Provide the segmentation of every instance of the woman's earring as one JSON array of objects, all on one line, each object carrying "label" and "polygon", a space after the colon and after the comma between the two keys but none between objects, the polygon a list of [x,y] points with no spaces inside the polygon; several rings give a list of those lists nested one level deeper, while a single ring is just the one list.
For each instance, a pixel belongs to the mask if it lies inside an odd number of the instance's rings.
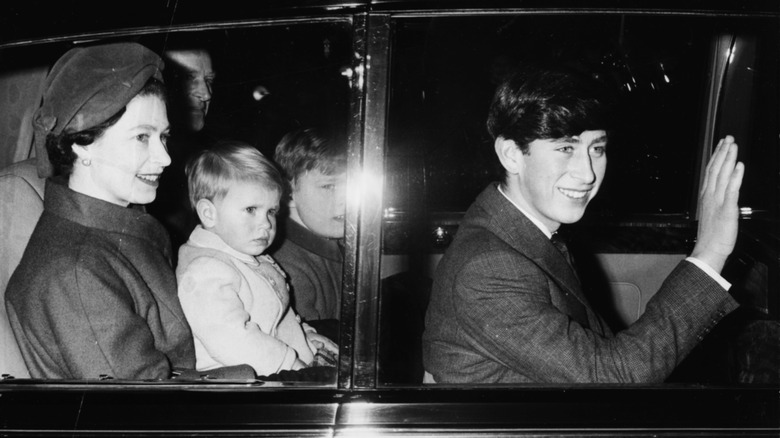
[{"label": "woman's earring", "polygon": [[91,165],[91,159],[82,159],[81,162],[83,166],[87,167]]}]

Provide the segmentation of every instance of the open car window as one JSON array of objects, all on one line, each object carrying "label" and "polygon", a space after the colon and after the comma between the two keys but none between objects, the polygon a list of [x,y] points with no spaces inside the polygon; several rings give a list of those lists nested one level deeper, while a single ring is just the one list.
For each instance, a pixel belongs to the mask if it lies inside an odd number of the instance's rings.
[{"label": "open car window", "polygon": [[[343,139],[349,115],[351,82],[345,72],[350,70],[352,59],[352,22],[347,18],[317,21],[265,23],[255,26],[244,26],[172,32],[130,32],[101,39],[73,40],[65,37],[41,44],[13,45],[0,50],[0,91],[0,117],[4,122],[0,134],[4,140],[0,156],[1,168],[16,168],[3,173],[3,216],[3,269],[0,279],[3,292],[23,253],[26,243],[41,213],[45,181],[36,174],[32,121],[34,113],[40,103],[45,78],[55,61],[73,47],[120,42],[139,43],[168,60],[163,72],[168,88],[168,118],[171,123],[168,152],[177,162],[167,168],[167,173],[178,172],[173,178],[161,182],[156,198],[182,208],[174,214],[188,214],[184,161],[189,155],[180,151],[196,138],[187,129],[180,113],[189,110],[175,103],[176,93],[184,94],[184,81],[199,81],[203,100],[208,102],[205,127],[198,134],[212,142],[226,140],[243,142],[254,147],[272,161],[276,146],[285,134],[297,130],[314,128]],[[329,370],[312,373],[260,373],[260,380],[269,382],[289,382],[301,385],[335,386],[338,360],[330,357],[319,364]],[[178,65],[164,55],[171,51],[185,52],[202,49],[210,55],[209,67],[204,67],[205,77],[198,77],[201,72]],[[30,376],[17,351],[0,359],[0,367],[5,377],[18,379]],[[339,344],[338,308],[334,306],[336,312],[327,324],[319,325],[302,317],[303,322]],[[2,343],[10,352],[15,343],[3,304]],[[176,235],[174,228],[168,228],[173,247],[173,262],[176,269],[178,246],[186,241],[188,234]],[[144,207],[166,226],[172,210],[154,205]],[[206,382],[208,372],[178,374],[180,378]],[[283,202],[287,197],[281,199],[277,219],[280,226],[289,214]],[[24,187],[11,184],[11,173],[24,180]],[[217,374],[209,377],[246,382],[242,379]],[[125,381],[106,374],[105,379]],[[277,233],[279,242],[285,237]],[[287,278],[291,275],[281,267]]]},{"label": "open car window", "polygon": [[[637,320],[670,271],[690,253],[696,238],[696,202],[705,164],[717,140],[727,134],[735,135],[747,170],[739,204],[744,206],[740,243],[723,275],[735,285],[731,291],[744,308],[770,319],[777,316],[777,231],[780,190],[777,177],[778,111],[776,22],[763,18],[561,13],[493,16],[403,17],[393,22],[383,207],[378,366],[377,377],[379,385],[421,385],[424,373],[422,333],[436,267],[458,230],[464,212],[490,182],[498,180],[500,167],[485,123],[493,94],[502,77],[525,65],[555,62],[591,76],[607,88],[615,108],[607,149],[608,165],[602,188],[579,223],[570,227],[582,254],[577,264],[590,301],[617,333]],[[666,381],[671,382],[731,384],[739,382],[739,358],[733,356],[734,338],[745,323],[735,316],[697,347]],[[491,361],[488,346],[463,347]],[[759,239],[768,244],[759,250],[753,239]],[[775,355],[770,347],[761,354]]]}]

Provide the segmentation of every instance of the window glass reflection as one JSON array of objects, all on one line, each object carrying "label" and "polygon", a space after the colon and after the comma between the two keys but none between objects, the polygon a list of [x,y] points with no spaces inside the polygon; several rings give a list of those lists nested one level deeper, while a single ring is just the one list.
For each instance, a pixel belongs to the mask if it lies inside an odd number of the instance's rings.
[{"label": "window glass reflection", "polygon": [[[196,382],[216,378],[304,382],[317,385],[335,384],[338,349],[338,303],[326,322],[295,309],[303,302],[295,286],[303,275],[267,256],[289,238],[283,225],[294,208],[295,189],[314,170],[326,176],[343,175],[349,83],[342,73],[350,62],[351,31],[349,23],[317,22],[302,25],[181,32],[96,41],[13,48],[2,52],[3,64],[0,87],[45,95],[43,107],[36,111],[40,99],[30,99],[24,109],[4,101],[1,114],[27,114],[26,118],[4,125],[17,140],[3,149],[2,220],[4,248],[10,248],[8,274],[22,261],[17,275],[0,283],[9,300],[2,321],[3,347],[16,345],[10,327],[21,344],[1,362],[4,374],[45,379],[160,380],[175,378]],[[287,180],[277,168],[276,146],[285,135],[299,130],[317,130],[333,145],[335,164],[318,161]],[[338,256],[343,258],[343,213],[331,215],[337,231],[321,237],[331,242]],[[49,181],[37,175],[34,155],[51,158],[55,148],[58,152]],[[185,165],[197,157],[208,160],[207,152],[221,151],[224,167]],[[342,200],[347,195],[343,179],[319,184]],[[56,135],[49,148],[32,148],[31,115],[37,142]],[[206,254],[226,263],[198,267]],[[337,303],[341,286],[328,285],[327,294]],[[70,254],[90,242],[81,259]],[[20,292],[31,288],[43,293],[39,298]],[[182,311],[177,293],[189,294]],[[70,285],[69,292],[58,293],[57,285]],[[79,281],[66,277],[77,271]],[[182,276],[174,274],[181,261]],[[67,260],[79,264],[70,270]],[[86,233],[94,239],[77,239]],[[185,171],[200,178],[188,179]],[[84,208],[68,210],[70,204]]]},{"label": "window glass reflection", "polygon": [[[635,321],[672,267],[689,253],[695,238],[694,210],[699,177],[698,164],[705,125],[713,43],[723,34],[746,35],[755,47],[777,47],[769,21],[713,18],[613,15],[540,15],[502,17],[459,17],[399,20],[396,25],[391,72],[382,258],[382,277],[378,377],[382,384],[419,384],[422,380],[420,340],[434,269],[456,232],[463,212],[490,181],[496,180],[499,168],[485,122],[495,86],[508,72],[531,63],[555,62],[585,74],[607,86],[614,103],[614,130],[609,133],[609,164],[603,186],[580,224],[579,250],[592,254],[581,266],[594,293],[606,285],[609,294],[591,297],[616,331]],[[723,324],[718,340],[704,344],[669,381],[734,382],[726,369],[736,360],[723,352],[724,341],[753,317],[764,318],[776,311],[758,301],[774,301],[769,284],[777,280],[776,245],[768,251],[740,250],[738,259],[747,260],[738,268],[727,266],[728,278],[738,285],[732,291],[752,316],[738,316]],[[739,134],[740,159],[747,159],[756,152],[755,139],[768,139],[761,147],[777,148],[771,121],[758,115],[764,122],[759,135],[742,129]],[[776,59],[764,48],[742,71],[778,72]],[[745,109],[748,114],[764,112],[777,119],[777,94],[767,93]],[[747,196],[776,212],[779,195],[752,189]],[[755,165],[771,187],[777,187],[777,159]],[[635,277],[630,267],[649,268],[655,275]],[[613,286],[625,282],[638,284],[637,294]],[[717,371],[704,371],[705,357],[717,361]],[[760,227],[760,232],[775,235],[776,219],[771,226]],[[723,127],[716,134],[721,136],[734,126]],[[757,96],[755,90],[735,94]]]}]

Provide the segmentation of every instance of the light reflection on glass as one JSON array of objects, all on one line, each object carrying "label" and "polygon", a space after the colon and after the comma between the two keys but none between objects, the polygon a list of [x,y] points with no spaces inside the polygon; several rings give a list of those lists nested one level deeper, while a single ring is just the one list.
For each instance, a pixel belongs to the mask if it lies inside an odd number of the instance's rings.
[{"label": "light reflection on glass", "polygon": [[347,191],[348,202],[353,203],[366,203],[367,201],[379,199],[381,195],[382,181],[379,175],[368,173],[370,172],[359,171],[353,183],[349,184]]}]

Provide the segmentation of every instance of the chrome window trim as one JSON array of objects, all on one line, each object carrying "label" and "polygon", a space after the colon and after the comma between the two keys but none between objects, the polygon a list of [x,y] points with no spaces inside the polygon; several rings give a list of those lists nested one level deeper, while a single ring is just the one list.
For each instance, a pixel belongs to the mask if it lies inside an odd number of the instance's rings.
[{"label": "chrome window trim", "polygon": [[[357,303],[355,323],[353,388],[374,388],[376,384],[376,355],[379,303],[378,295],[379,291],[381,248],[382,200],[384,176],[384,163],[390,47],[390,17],[383,14],[372,14],[366,21],[365,55],[364,120],[362,135],[363,141],[362,168],[354,167],[349,183],[353,191],[360,192],[359,232],[355,240],[356,248],[350,248],[351,241],[347,241],[347,250],[355,260],[356,295]],[[349,220],[347,224],[349,233],[356,233]],[[350,214],[350,207],[348,203],[348,220],[354,219],[354,213]]]},{"label": "chrome window trim", "polygon": [[[360,290],[357,275],[359,271],[358,254],[360,243],[358,232],[358,224],[363,206],[361,200],[351,196],[347,196],[345,224],[344,259],[342,283],[339,340],[340,351],[337,388],[342,389],[351,389],[354,381],[354,347],[357,337],[355,319],[357,308],[357,291]],[[354,16],[353,35],[353,58],[351,78],[350,114],[351,119],[348,123],[348,134],[347,187],[351,188],[358,182],[361,173],[363,152],[363,138],[365,111],[366,38],[366,15]]]},{"label": "chrome window trim", "polygon": [[16,47],[40,45],[52,43],[69,42],[82,43],[104,39],[110,39],[142,36],[166,33],[223,30],[287,26],[294,25],[320,23],[353,23],[353,15],[314,16],[304,16],[292,18],[273,18],[236,21],[229,21],[214,23],[176,25],[174,21],[170,25],[162,26],[128,27],[107,31],[67,34],[51,37],[30,39],[0,43],[0,50]]},{"label": "chrome window trim", "polygon": [[715,133],[718,117],[718,112],[722,89],[728,68],[728,55],[723,56],[733,43],[735,35],[729,34],[714,38],[711,45],[708,64],[709,82],[705,97],[707,101],[703,110],[703,130],[700,136],[701,139],[696,161],[696,165],[699,170],[697,185],[691,194],[690,209],[692,216],[698,220],[700,218],[697,203],[699,187],[703,184],[706,173],[706,164],[712,155],[714,145],[717,141]]},{"label": "chrome window trim", "polygon": [[594,8],[584,6],[575,8],[516,8],[452,9],[443,10],[437,9],[423,9],[412,11],[394,11],[390,8],[383,10],[394,18],[417,18],[455,16],[496,16],[519,15],[566,15],[570,14],[587,15],[666,15],[680,17],[754,17],[760,16],[777,17],[777,12],[761,11],[752,11],[746,12],[739,9],[717,11],[689,8],[691,9],[679,10],[668,8],[650,9]]}]

